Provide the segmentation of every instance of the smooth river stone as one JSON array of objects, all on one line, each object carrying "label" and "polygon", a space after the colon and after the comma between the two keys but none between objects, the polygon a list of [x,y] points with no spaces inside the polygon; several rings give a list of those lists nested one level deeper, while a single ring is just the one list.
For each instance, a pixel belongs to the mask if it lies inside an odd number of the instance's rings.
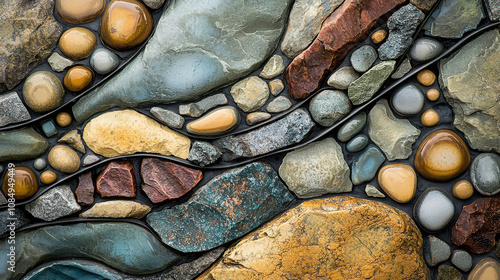
[{"label": "smooth river stone", "polygon": [[269,97],[269,88],[266,82],[256,76],[252,76],[242,80],[238,82],[232,86],[230,92],[232,97],[239,108],[245,112],[249,112],[257,110],[265,104]]},{"label": "smooth river stone", "polygon": [[53,73],[46,71],[37,71],[28,76],[23,86],[23,98],[27,106],[34,111],[38,113],[46,112],[55,109],[63,104],[65,92],[61,82]]},{"label": "smooth river stone", "polygon": [[370,111],[368,115],[368,133],[371,139],[384,153],[389,161],[397,159],[407,159],[412,153],[412,146],[420,134],[420,130],[416,129],[407,119],[399,119],[395,117],[390,108],[387,100],[381,99]]},{"label": "smooth river stone", "polygon": [[442,43],[432,38],[418,38],[412,46],[409,52],[409,55],[412,60],[419,63],[427,61],[432,59],[438,56],[445,49]]},{"label": "smooth river stone", "polygon": [[423,247],[424,255],[426,262],[429,266],[433,267],[442,262],[448,260],[451,254],[451,249],[449,245],[444,241],[434,236],[431,235],[427,237],[429,238],[425,238]]},{"label": "smooth river stone", "polygon": [[236,128],[241,122],[241,118],[239,112],[235,107],[229,106],[225,106],[211,111],[204,116],[187,124],[185,129],[190,133],[198,135],[218,135],[226,133]]},{"label": "smooth river stone", "polygon": [[134,218],[141,219],[152,210],[149,206],[136,202],[132,201],[120,200],[114,200],[112,201],[107,201],[94,204],[91,208],[84,212],[78,215],[83,218]]},{"label": "smooth river stone", "polygon": [[97,48],[91,55],[90,60],[90,64],[96,73],[103,75],[103,74],[107,74],[111,72],[119,66],[120,60],[118,56],[114,53],[106,48]]},{"label": "smooth river stone", "polygon": [[77,203],[74,195],[69,185],[60,185],[49,190],[25,206],[26,210],[27,211],[36,218],[46,221],[52,221],[62,217],[70,215],[81,210],[81,207]]},{"label": "smooth river stone", "polygon": [[439,115],[436,111],[432,109],[427,109],[429,110],[424,111],[421,116],[421,124],[427,127],[431,127],[435,126],[439,123],[440,119]]},{"label": "smooth river stone", "polygon": [[349,100],[345,94],[341,91],[329,90],[324,90],[315,96],[310,102],[309,106],[309,110],[313,119],[322,126],[327,127],[331,126],[341,119],[351,111],[351,104]]},{"label": "smooth river stone", "polygon": [[381,62],[373,67],[365,73],[362,76],[351,83],[348,88],[348,96],[351,101],[354,105],[359,105],[371,99],[376,92],[381,88],[383,84],[389,77],[393,71],[395,66],[396,61],[391,60]]},{"label": "smooth river stone", "polygon": [[[4,273],[0,276],[0,280],[19,279],[30,269],[44,262],[65,258],[86,258],[104,263],[130,274],[149,274],[159,272],[172,265],[179,258],[176,253],[166,248],[156,237],[143,227],[128,223],[78,223],[64,225],[48,226],[16,233],[16,256],[25,255],[30,255],[30,258],[16,258],[15,273]],[[9,266],[7,254],[0,254],[0,271],[6,271]],[[10,245],[5,238],[0,241],[0,251],[8,252]]]},{"label": "smooth river stone", "polygon": [[53,262],[40,266],[23,277],[23,280],[41,280],[45,279],[56,280],[123,280],[123,277],[116,271],[106,266],[96,262],[78,259],[79,260],[66,260]]},{"label": "smooth river stone", "polygon": [[246,117],[246,123],[250,126],[260,122],[262,122],[271,118],[272,116],[272,115],[266,112],[255,112],[248,114]]},{"label": "smooth river stone", "polygon": [[57,179],[57,174],[54,172],[50,170],[46,170],[40,174],[40,180],[43,184],[48,185],[54,183]]},{"label": "smooth river stone", "polygon": [[40,171],[46,168],[47,166],[47,161],[43,158],[38,158],[33,162],[33,166],[36,170]]},{"label": "smooth river stone", "polygon": [[0,131],[0,162],[20,161],[35,158],[45,152],[49,145],[46,139],[32,128],[28,127],[14,130],[4,131]]},{"label": "smooth river stone", "polygon": [[75,24],[82,24],[90,22],[94,20],[102,14],[106,5],[106,0],[56,0],[56,11],[59,17],[64,21],[68,23]]},{"label": "smooth river stone", "polygon": [[260,162],[255,162],[239,168],[232,169],[215,177],[193,194],[189,200],[183,204],[152,213],[147,216],[147,222],[159,235],[165,244],[182,252],[196,252],[208,250],[240,237],[254,229],[286,208],[287,204],[293,200],[293,196],[279,179],[276,173],[270,165]]},{"label": "smooth river stone", "polygon": [[481,260],[474,268],[469,275],[468,280],[496,280],[500,279],[500,263],[496,260],[492,258],[488,257]]},{"label": "smooth river stone", "polygon": [[393,94],[391,98],[391,104],[394,109],[399,115],[404,116],[411,116],[416,115],[421,112],[424,106],[425,102],[425,98],[423,93],[421,89],[416,85],[411,83],[403,86],[397,89]]},{"label": "smooth river stone", "polygon": [[469,150],[463,140],[457,134],[450,130],[438,130],[428,135],[424,140],[423,140],[415,153],[414,166],[418,173],[428,180],[444,182],[455,178],[464,172],[468,168],[471,161]]},{"label": "smooth river stone", "polygon": [[105,113],[91,120],[85,127],[83,133],[83,138],[89,148],[95,153],[107,157],[116,157],[116,156],[133,154],[138,152],[155,153],[166,155],[172,155],[183,159],[187,158],[189,154],[190,142],[189,138],[162,125],[144,115],[132,110],[123,110],[121,111],[114,111]]},{"label": "smooth river stone", "polygon": [[0,111],[0,127],[5,126],[9,124],[22,122],[32,119],[27,109],[22,102],[19,96],[16,92],[11,92],[4,94],[0,95],[0,108],[2,108]]},{"label": "smooth river stone", "polygon": [[337,135],[337,139],[341,142],[346,142],[348,141],[363,129],[366,123],[367,117],[366,113],[363,111],[351,118],[341,126],[338,130]]},{"label": "smooth river stone", "polygon": [[115,107],[137,107],[193,100],[216,89],[232,83],[259,68],[262,64],[276,48],[281,37],[288,15],[288,10],[291,5],[292,0],[272,0],[256,3],[242,0],[229,0],[213,1],[201,3],[197,0],[175,0],[170,2],[159,21],[153,35],[142,52],[112,79],[80,99],[73,107],[75,119],[80,123],[96,113]]},{"label": "smooth river stone", "polygon": [[354,153],[362,150],[368,145],[369,141],[368,137],[367,136],[363,134],[360,134],[350,140],[346,145],[346,150],[351,153]]},{"label": "smooth river stone", "polygon": [[107,6],[101,19],[100,32],[101,41],[110,48],[122,51],[129,50],[141,44],[148,38],[152,31],[154,23],[150,12],[142,3],[135,0],[112,0]]},{"label": "smooth river stone", "polygon": [[464,200],[469,198],[473,195],[474,191],[474,188],[470,182],[466,180],[460,180],[455,183],[452,188],[452,193],[454,197]]},{"label": "smooth river stone", "polygon": [[72,92],[80,92],[87,88],[92,84],[94,77],[94,73],[88,68],[84,66],[75,66],[69,69],[66,74],[64,78],[64,85],[66,89]]},{"label": "smooth river stone", "polygon": [[438,188],[427,188],[419,197],[413,208],[413,216],[418,224],[427,232],[438,232],[444,229],[453,219],[455,212],[455,206],[451,197],[445,190]]},{"label": "smooth river stone", "polygon": [[417,176],[415,172],[411,166],[403,164],[391,164],[385,166],[381,168],[378,174],[378,181],[379,185],[386,194],[390,197],[397,202],[402,203],[406,203],[411,201],[415,195],[417,187]]},{"label": "smooth river stone", "polygon": [[346,66],[341,68],[332,74],[328,79],[327,84],[337,89],[346,90],[350,84],[354,81],[359,78],[359,74],[355,71],[353,67],[349,66]]},{"label": "smooth river stone", "polygon": [[59,40],[59,47],[62,52],[72,60],[81,60],[89,57],[94,50],[97,45],[97,39],[93,32],[88,29],[80,27],[75,27],[65,31],[61,36]]},{"label": "smooth river stone", "polygon": [[76,152],[70,148],[66,146],[62,145],[55,145],[50,151],[48,155],[48,161],[51,167],[61,172],[68,173],[73,173],[77,171],[80,167],[80,158]]},{"label": "smooth river stone", "polygon": [[376,176],[378,168],[382,165],[385,160],[385,158],[381,151],[374,145],[369,145],[367,149],[353,161],[352,166],[351,178],[354,185],[358,185],[364,182],[368,182],[372,180]]},{"label": "smooth river stone", "polygon": [[280,96],[278,97],[277,97],[273,100],[266,106],[266,110],[270,113],[278,113],[283,112],[291,108],[292,104],[290,100],[286,97],[284,96]]},{"label": "smooth river stone", "polygon": [[326,138],[325,140],[311,143],[305,146],[286,154],[279,168],[279,174],[282,179],[290,190],[296,194],[299,198],[306,198],[317,197],[329,193],[352,192],[352,184],[349,175],[349,167],[344,159],[341,146],[332,138]]},{"label": "smooth river stone", "polygon": [[[9,168],[4,177],[2,184],[2,189],[3,193],[7,196],[13,192],[9,192],[9,188],[14,190],[13,196],[16,200],[20,200],[28,198],[34,195],[38,190],[38,182],[37,177],[33,171],[30,168],[21,166],[16,166],[11,169]],[[12,178],[11,182],[8,181]]]},{"label": "smooth river stone", "polygon": [[103,198],[118,197],[125,197],[132,198],[136,196],[136,184],[134,172],[133,163],[127,160],[128,161],[113,161],[109,163],[106,167],[99,175],[96,180],[96,187],[97,191]]},{"label": "smooth river stone", "polygon": [[380,29],[373,33],[370,37],[371,41],[375,44],[378,44],[385,40],[388,34],[386,30],[384,29]]},{"label": "smooth river stone", "polygon": [[430,274],[421,254],[422,242],[421,234],[410,217],[402,211],[379,202],[349,197],[335,197],[306,201],[283,214],[264,226],[241,240],[226,251],[221,259],[197,279],[202,280],[243,279],[248,280],[271,279],[420,279],[430,279]]},{"label": "smooth river stone", "polygon": [[364,45],[354,51],[351,55],[350,61],[353,68],[358,72],[363,73],[365,72],[371,67],[378,57],[377,51],[370,45]]},{"label": "smooth river stone", "polygon": [[493,153],[482,153],[477,156],[471,164],[470,173],[472,183],[475,189],[483,195],[490,196],[494,195],[500,192],[500,155]]}]

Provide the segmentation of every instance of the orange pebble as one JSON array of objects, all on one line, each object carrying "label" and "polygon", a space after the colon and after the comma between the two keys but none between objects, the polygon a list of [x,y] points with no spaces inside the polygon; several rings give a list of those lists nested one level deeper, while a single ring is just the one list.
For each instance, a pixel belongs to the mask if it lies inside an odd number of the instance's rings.
[{"label": "orange pebble", "polygon": [[417,75],[417,81],[423,85],[426,86],[431,86],[436,81],[436,77],[434,73],[431,71],[427,69],[420,71]]},{"label": "orange pebble", "polygon": [[432,109],[429,109],[422,113],[421,120],[422,124],[427,127],[431,127],[436,125],[438,124],[440,119],[439,115],[436,111]]},{"label": "orange pebble", "polygon": [[439,99],[440,95],[440,92],[436,89],[429,89],[426,93],[426,95],[427,99],[431,101],[435,101]]},{"label": "orange pebble", "polygon": [[57,114],[56,119],[57,124],[62,127],[65,127],[71,124],[72,120],[72,118],[70,114],[66,112],[62,112]]},{"label": "orange pebble", "polygon": [[459,199],[460,199],[464,200],[469,198],[473,195],[474,191],[474,189],[472,185],[469,181],[465,180],[460,180],[453,185],[452,190],[453,196]]},{"label": "orange pebble", "polygon": [[57,177],[57,176],[53,171],[47,170],[42,173],[41,173],[40,177],[40,181],[44,184],[50,184],[56,181]]}]

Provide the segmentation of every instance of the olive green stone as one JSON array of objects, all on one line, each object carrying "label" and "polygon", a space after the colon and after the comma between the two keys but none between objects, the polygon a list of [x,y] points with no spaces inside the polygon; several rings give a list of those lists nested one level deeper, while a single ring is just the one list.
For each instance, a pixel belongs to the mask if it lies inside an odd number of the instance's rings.
[{"label": "olive green stone", "polygon": [[25,128],[14,130],[0,132],[0,162],[19,161],[31,159],[43,154],[48,147],[48,143],[43,136],[38,133],[31,127],[29,128]]}]

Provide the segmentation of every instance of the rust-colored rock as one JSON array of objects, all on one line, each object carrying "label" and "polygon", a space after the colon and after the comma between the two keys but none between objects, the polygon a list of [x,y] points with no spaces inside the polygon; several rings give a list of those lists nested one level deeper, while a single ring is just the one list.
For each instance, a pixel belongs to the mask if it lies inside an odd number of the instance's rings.
[{"label": "rust-colored rock", "polygon": [[294,59],[288,67],[285,73],[285,78],[288,85],[288,91],[291,97],[295,99],[304,99],[315,90],[318,88],[322,80],[334,69],[341,64],[344,58],[352,48],[367,37],[370,30],[377,22],[377,20],[405,2],[404,0],[347,0],[326,19],[319,34],[312,44],[303,52]]},{"label": "rust-colored rock", "polygon": [[260,280],[265,279],[429,279],[429,272],[422,256],[422,240],[421,233],[408,215],[397,209],[378,202],[348,197],[334,197],[303,202],[296,208],[290,210],[244,238],[225,252],[222,258],[198,279],[208,280],[223,279],[256,279]]},{"label": "rust-colored rock", "polygon": [[101,172],[97,179],[96,185],[97,191],[103,198],[114,197],[136,197],[136,192],[135,179],[134,174],[133,165],[131,161],[113,161],[106,166],[105,170]]},{"label": "rust-colored rock", "polygon": [[486,253],[492,250],[495,245],[495,235],[500,233],[500,196],[496,196],[494,197],[487,197],[479,198],[469,205],[464,206],[460,215],[452,230],[452,235],[451,240],[453,244],[464,247],[470,252],[478,254]]},{"label": "rust-colored rock", "polygon": [[94,184],[93,184],[91,172],[89,172],[79,176],[79,183],[75,192],[77,198],[77,202],[81,205],[86,206],[93,204],[94,200]]},{"label": "rust-colored rock", "polygon": [[141,175],[143,182],[142,189],[153,203],[159,203],[169,199],[175,199],[181,197],[195,187],[203,177],[203,175],[201,171],[195,169],[189,168],[164,160],[152,158],[146,158],[142,160],[141,169]]}]

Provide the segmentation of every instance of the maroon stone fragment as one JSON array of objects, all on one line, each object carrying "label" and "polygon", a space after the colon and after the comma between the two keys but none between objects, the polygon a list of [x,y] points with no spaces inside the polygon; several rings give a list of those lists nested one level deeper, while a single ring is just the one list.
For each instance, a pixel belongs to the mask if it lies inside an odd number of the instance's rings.
[{"label": "maroon stone fragment", "polygon": [[369,31],[377,22],[380,18],[407,1],[403,0],[345,0],[343,4],[328,17],[323,24],[320,33],[310,46],[293,60],[285,72],[285,78],[288,85],[288,91],[291,97],[295,99],[304,99],[319,87],[321,82],[330,72],[341,64],[344,58],[352,48],[367,37]]},{"label": "maroon stone fragment", "polygon": [[463,209],[457,221],[452,230],[452,243],[459,246],[463,246],[472,253],[480,254],[489,252],[495,247],[495,235],[500,233],[500,196],[494,196],[496,197],[479,198],[469,205],[463,207]]},{"label": "maroon stone fragment", "polygon": [[134,174],[133,165],[131,161],[113,161],[106,166],[105,170],[101,172],[97,179],[97,190],[100,195],[104,198],[113,197],[136,197],[136,192],[135,179]]},{"label": "maroon stone fragment", "polygon": [[89,172],[79,176],[79,183],[77,188],[75,192],[77,198],[77,202],[81,205],[84,206],[91,205],[94,201],[94,185],[92,179],[91,172]]},{"label": "maroon stone fragment", "polygon": [[141,176],[143,181],[142,188],[153,203],[159,203],[169,199],[175,199],[181,197],[195,187],[200,182],[203,177],[202,171],[186,167],[164,160],[152,158],[146,158],[142,160],[141,169]]}]

